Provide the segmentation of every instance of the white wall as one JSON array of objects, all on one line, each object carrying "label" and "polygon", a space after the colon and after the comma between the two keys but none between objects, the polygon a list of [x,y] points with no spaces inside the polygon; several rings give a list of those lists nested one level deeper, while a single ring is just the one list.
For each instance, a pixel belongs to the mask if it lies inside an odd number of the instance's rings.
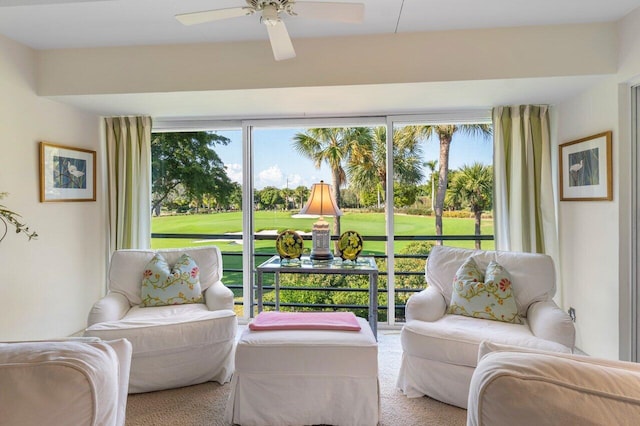
[{"label": "white wall", "polygon": [[640,8],[631,13],[619,23],[619,66],[617,74],[607,81],[557,106],[558,124],[557,143],[563,143],[608,130],[613,130],[613,170],[614,200],[602,202],[559,202],[559,226],[561,274],[565,309],[572,305],[576,310],[577,346],[591,355],[615,359],[629,359],[629,332],[631,319],[628,314],[629,263],[637,261],[630,258],[630,236],[631,146],[628,115],[629,82],[637,81],[640,74]]},{"label": "white wall", "polygon": [[[44,96],[200,91],[205,90],[235,90],[269,88],[339,86],[371,84],[403,83],[596,75],[615,73],[617,64],[617,38],[614,23],[585,24],[372,35],[335,38],[309,38],[296,40],[296,61],[275,62],[267,42],[212,43],[164,46],[140,46],[50,50],[39,52],[38,93]],[[197,57],[197,66],[185,67],[184,63],[193,63]]]},{"label": "white wall", "polygon": [[92,303],[103,293],[105,270],[104,200],[100,193],[98,202],[39,203],[39,160],[38,141],[46,141],[99,151],[100,139],[99,117],[35,96],[35,52],[0,35],[0,158],[0,192],[8,192],[9,196],[0,203],[21,214],[26,222],[39,233],[39,238],[29,242],[25,236],[12,233],[12,228],[0,245],[0,296],[2,303],[0,314],[0,341],[11,340],[42,339],[69,335],[85,327],[87,315]]},{"label": "white wall", "polygon": [[620,21],[618,30],[619,58],[619,69],[618,73],[621,81],[628,81],[634,79],[640,72],[640,8],[637,8]]},{"label": "white wall", "polygon": [[[558,143],[564,143],[608,130],[613,130],[614,201],[562,201],[559,205],[559,233],[561,274],[564,310],[571,306],[576,309],[577,346],[591,355],[618,359],[618,287],[619,283],[618,264],[618,210],[619,206],[618,183],[618,154],[619,138],[617,128],[618,119],[617,110],[618,105],[616,78],[610,80],[573,99],[558,105]],[[557,146],[553,152],[558,156]]]}]

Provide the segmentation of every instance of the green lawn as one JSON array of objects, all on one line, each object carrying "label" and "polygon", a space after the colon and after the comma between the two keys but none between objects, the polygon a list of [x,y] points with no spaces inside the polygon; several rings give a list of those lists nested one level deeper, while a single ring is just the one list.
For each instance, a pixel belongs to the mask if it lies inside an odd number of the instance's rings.
[{"label": "green lawn", "polygon": [[[242,212],[227,212],[221,213],[152,217],[152,233],[211,234],[240,233],[242,229]],[[225,269],[224,284],[232,286],[237,299],[241,301],[243,277],[241,272],[233,272],[229,270],[242,270],[242,256],[231,255],[242,252],[242,240],[216,240],[172,239],[154,238],[151,243],[153,248],[174,248],[210,245],[217,245],[224,254],[223,259]],[[362,213],[350,211],[341,218],[341,231],[354,230],[364,236],[364,247],[363,254],[384,254],[386,242],[382,241],[367,241],[367,236],[385,236],[385,213]],[[290,218],[295,211],[286,212],[280,211],[259,211],[254,213],[255,228],[256,232],[271,230],[281,231],[287,229],[310,232],[313,224],[317,219]],[[396,235],[435,235],[435,218],[427,216],[395,215],[394,226]],[[444,235],[474,235],[474,220],[470,218],[443,218]],[[267,255],[256,259],[256,263],[266,260],[269,255],[276,254],[273,240],[255,241],[255,252]],[[482,219],[482,234],[493,235],[493,219]],[[447,241],[445,245],[474,248],[474,241]],[[410,241],[397,241],[395,245],[396,253],[411,242]],[[494,241],[482,241],[482,249],[494,249]],[[306,251],[310,250],[311,241],[305,241]],[[424,269],[424,261],[422,261],[420,269]],[[240,305],[237,313],[242,314]],[[333,218],[326,218],[330,223]],[[267,277],[264,284],[269,284]]]},{"label": "green lawn", "polygon": [[[224,234],[242,231],[242,212],[226,212],[224,213],[201,214],[173,216],[152,217],[152,233]],[[341,231],[354,230],[365,237],[365,253],[384,254],[384,242],[366,242],[366,236],[385,236],[385,218],[383,213],[369,213],[347,212],[341,219]],[[255,231],[275,230],[279,232],[286,229],[291,229],[310,232],[315,219],[309,218],[290,218],[296,211],[258,211],[254,213]],[[435,235],[435,217],[429,216],[395,215],[394,226],[396,235]],[[152,239],[152,248],[159,248],[198,246],[208,244],[217,244],[223,252],[239,252],[243,249],[239,241],[227,241],[179,239]],[[470,218],[443,218],[444,235],[472,235],[474,231],[474,221]],[[256,241],[256,252],[274,251],[273,241]],[[485,218],[482,223],[482,234],[489,235],[493,234],[493,221]],[[474,246],[474,241],[453,241],[446,244],[470,248]],[[486,249],[493,249],[494,245],[493,241],[485,241],[482,247]],[[397,251],[409,242],[396,242]],[[332,217],[326,219],[332,222]]]}]

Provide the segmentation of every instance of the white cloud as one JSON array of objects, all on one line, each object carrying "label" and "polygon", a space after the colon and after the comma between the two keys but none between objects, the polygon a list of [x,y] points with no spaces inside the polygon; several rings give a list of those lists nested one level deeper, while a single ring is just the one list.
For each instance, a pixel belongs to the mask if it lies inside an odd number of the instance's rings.
[{"label": "white cloud", "polygon": [[228,177],[233,181],[242,184],[242,164],[233,163],[231,164],[227,164],[225,165]]},{"label": "white cloud", "polygon": [[304,187],[303,177],[298,174],[293,174],[287,176],[285,184],[282,185],[282,188],[285,188],[294,189],[299,186],[303,185]]},{"label": "white cloud", "polygon": [[255,187],[260,188],[267,186],[273,186],[280,187],[283,181],[283,175],[281,170],[277,164],[259,172],[258,175],[258,180]]},{"label": "white cloud", "polygon": [[[279,164],[274,164],[260,171],[255,173],[255,189],[261,189],[267,186],[272,186],[283,189],[284,188],[294,189],[300,186],[305,186],[309,188],[314,184],[323,180],[330,183],[330,176],[319,176],[316,170],[312,168],[308,171],[316,172],[308,175],[300,173],[285,173],[291,164],[286,164],[284,173]],[[242,183],[242,165],[235,163],[226,164],[228,176],[234,181]]]},{"label": "white cloud", "polygon": [[310,189],[313,184],[318,183],[322,180],[326,183],[331,184],[331,178],[326,176],[324,176],[312,175],[305,179],[305,183],[303,185],[307,186]]}]

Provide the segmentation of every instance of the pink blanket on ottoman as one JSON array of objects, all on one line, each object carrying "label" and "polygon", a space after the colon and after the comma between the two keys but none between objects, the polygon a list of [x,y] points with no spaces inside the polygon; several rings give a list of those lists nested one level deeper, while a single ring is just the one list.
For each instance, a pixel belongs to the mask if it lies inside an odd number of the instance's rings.
[{"label": "pink blanket on ottoman", "polygon": [[254,331],[267,330],[335,330],[358,331],[361,329],[356,317],[352,312],[286,312],[272,311],[270,312],[261,312],[256,317],[249,325],[250,330]]}]

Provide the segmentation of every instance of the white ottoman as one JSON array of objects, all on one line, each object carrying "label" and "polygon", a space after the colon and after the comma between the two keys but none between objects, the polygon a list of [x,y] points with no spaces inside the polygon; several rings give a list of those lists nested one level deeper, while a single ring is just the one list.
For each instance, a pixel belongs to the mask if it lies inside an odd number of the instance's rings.
[{"label": "white ottoman", "polygon": [[377,342],[366,319],[358,318],[361,331],[309,330],[284,330],[252,331],[247,328],[239,338],[235,355],[235,372],[232,378],[230,396],[227,404],[225,416],[227,422],[245,426],[258,425],[377,425],[379,417],[379,403]]}]

